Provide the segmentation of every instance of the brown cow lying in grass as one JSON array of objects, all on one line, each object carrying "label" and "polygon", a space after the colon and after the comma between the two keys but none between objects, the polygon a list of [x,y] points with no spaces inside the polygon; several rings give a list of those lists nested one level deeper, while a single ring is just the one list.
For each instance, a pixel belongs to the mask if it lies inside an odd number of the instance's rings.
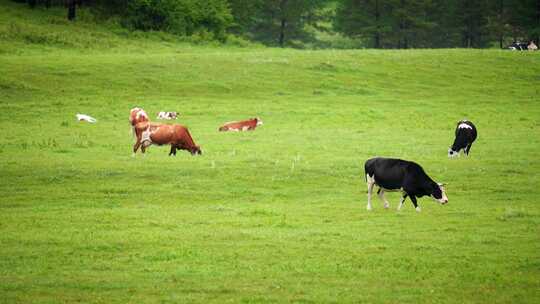
[{"label": "brown cow lying in grass", "polygon": [[177,124],[169,125],[167,124],[153,123],[145,121],[137,124],[134,128],[135,130],[136,142],[133,148],[134,156],[140,146],[143,155],[147,147],[153,144],[160,145],[171,145],[171,149],[169,155],[176,155],[176,151],[177,149],[190,151],[191,155],[202,154],[200,147],[195,144],[187,128],[184,126]]},{"label": "brown cow lying in grass", "polygon": [[224,125],[219,128],[219,131],[238,131],[255,130],[256,127],[263,124],[262,120],[259,119],[261,118],[253,118],[251,119],[242,121],[225,123]]}]

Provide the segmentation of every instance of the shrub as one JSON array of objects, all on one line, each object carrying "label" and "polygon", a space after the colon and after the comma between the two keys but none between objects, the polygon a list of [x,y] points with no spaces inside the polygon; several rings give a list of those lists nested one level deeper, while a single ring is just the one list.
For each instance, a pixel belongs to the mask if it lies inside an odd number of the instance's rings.
[{"label": "shrub", "polygon": [[128,2],[127,13],[125,17],[124,24],[130,28],[145,31],[164,31],[183,36],[190,36],[198,32],[198,39],[206,40],[211,37],[205,33],[210,33],[212,39],[226,40],[226,30],[232,25],[232,17],[229,9],[226,0],[133,0]]}]

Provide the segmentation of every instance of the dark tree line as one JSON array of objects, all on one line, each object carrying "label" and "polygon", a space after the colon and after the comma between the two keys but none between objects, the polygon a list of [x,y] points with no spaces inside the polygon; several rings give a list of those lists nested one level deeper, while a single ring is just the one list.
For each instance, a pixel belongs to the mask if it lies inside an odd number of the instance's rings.
[{"label": "dark tree line", "polygon": [[475,48],[486,47],[495,42],[502,48],[506,43],[521,39],[526,40],[534,40],[538,45],[540,30],[540,0],[377,0],[343,0],[339,2],[334,23],[336,29],[348,36],[366,39],[371,47],[378,48],[387,48],[458,47]]},{"label": "dark tree line", "polygon": [[26,2],[31,8],[35,8],[38,5],[42,5],[47,8],[49,8],[54,5],[58,6],[59,5],[64,5],[67,9],[67,19],[73,21],[76,17],[76,6],[80,6],[84,3],[88,3],[92,1],[76,0],[13,0],[16,2]]},{"label": "dark tree line", "polygon": [[479,48],[497,45],[501,48],[515,40],[534,40],[538,45],[540,38],[540,0],[13,0],[17,2],[26,2],[30,7],[43,6],[64,6],[67,10],[67,19],[76,20],[78,7],[86,6],[105,16],[120,16],[123,25],[131,29],[165,31],[184,36],[203,34],[213,39],[224,40],[231,33],[270,45],[293,46],[316,40],[311,29],[322,30],[321,24],[331,25],[332,29],[346,36],[363,41],[366,46],[376,48],[430,48],[453,47]]},{"label": "dark tree line", "polygon": [[319,21],[325,17],[322,10],[329,1],[325,0],[229,0],[230,7],[232,11],[235,21],[233,31],[238,34],[247,36],[252,39],[257,41],[261,41],[271,45],[278,45],[282,47],[296,40],[301,41],[307,41],[315,38],[305,29],[307,25],[316,26]]}]

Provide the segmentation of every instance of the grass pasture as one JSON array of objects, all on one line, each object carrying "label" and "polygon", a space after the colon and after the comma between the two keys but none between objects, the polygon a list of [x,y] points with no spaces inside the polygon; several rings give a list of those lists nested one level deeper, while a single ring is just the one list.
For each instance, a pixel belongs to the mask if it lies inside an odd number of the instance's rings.
[{"label": "grass pasture", "polygon": [[[13,37],[3,45],[18,45],[0,52],[0,119],[3,131],[0,148],[0,303],[46,303],[69,302],[101,303],[274,302],[325,303],[539,303],[540,299],[540,167],[538,155],[540,140],[540,54],[488,50],[314,51],[196,47],[156,42],[155,53],[146,40],[132,40],[130,51],[40,45]],[[399,194],[388,194],[392,209],[386,211],[375,196],[374,210],[367,213],[363,161],[377,155],[417,160],[436,181],[447,182],[449,205],[441,206],[427,198],[418,199],[423,211],[417,214],[408,200],[402,212],[396,212]],[[179,123],[187,125],[204,155],[195,158],[184,152],[169,158],[167,147],[151,147],[146,156],[131,157],[132,139],[127,119],[130,107],[141,106],[153,117],[160,110],[180,111]],[[452,141],[456,121],[465,117],[475,122],[480,133],[469,158],[448,159],[445,152]],[[252,133],[221,133],[216,130],[224,121],[260,116],[265,124]],[[75,113],[87,113],[99,119],[95,125],[75,122]]]}]

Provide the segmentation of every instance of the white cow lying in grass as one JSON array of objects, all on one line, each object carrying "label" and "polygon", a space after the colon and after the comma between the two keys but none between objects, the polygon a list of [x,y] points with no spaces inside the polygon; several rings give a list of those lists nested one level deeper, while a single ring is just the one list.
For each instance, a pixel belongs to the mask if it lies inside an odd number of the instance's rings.
[{"label": "white cow lying in grass", "polygon": [[157,119],[164,119],[168,120],[177,119],[178,113],[176,112],[165,112],[161,111],[163,112],[159,112],[157,116]]},{"label": "white cow lying in grass", "polygon": [[90,123],[94,123],[98,121],[94,118],[88,115],[84,114],[76,114],[77,120],[80,121],[85,121]]}]

